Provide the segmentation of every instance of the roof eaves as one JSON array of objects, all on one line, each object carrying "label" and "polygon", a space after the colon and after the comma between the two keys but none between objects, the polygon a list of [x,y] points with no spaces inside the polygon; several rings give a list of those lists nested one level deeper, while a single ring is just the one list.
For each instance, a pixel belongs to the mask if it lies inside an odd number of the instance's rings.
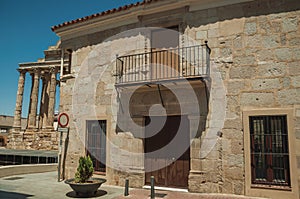
[{"label": "roof eaves", "polygon": [[153,3],[151,2],[162,1],[160,0],[145,0],[141,2],[138,2],[122,6],[115,8],[91,15],[87,16],[77,19],[65,22],[61,24],[56,25],[51,27],[52,31],[55,31],[60,28],[77,23],[79,23],[87,21],[95,18],[104,16],[115,13],[124,11],[130,9],[134,7],[142,6],[143,5]]}]

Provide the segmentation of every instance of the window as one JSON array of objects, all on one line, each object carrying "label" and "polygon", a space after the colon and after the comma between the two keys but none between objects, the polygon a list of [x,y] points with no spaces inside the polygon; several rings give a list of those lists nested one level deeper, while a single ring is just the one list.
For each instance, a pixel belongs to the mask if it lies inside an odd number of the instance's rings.
[{"label": "window", "polygon": [[91,155],[90,156],[93,162],[95,172],[96,171],[101,172],[105,172],[106,170],[106,120],[91,120],[87,121],[87,136],[86,143],[87,155]]},{"label": "window", "polygon": [[253,184],[278,185],[283,186],[291,186],[290,174],[288,138],[287,115],[277,115],[275,116],[249,116],[250,138],[251,178],[252,185]]}]

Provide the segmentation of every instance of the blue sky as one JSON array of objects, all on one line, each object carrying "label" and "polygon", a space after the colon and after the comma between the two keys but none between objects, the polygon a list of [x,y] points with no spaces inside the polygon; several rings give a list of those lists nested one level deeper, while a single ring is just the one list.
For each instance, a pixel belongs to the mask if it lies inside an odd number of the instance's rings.
[{"label": "blue sky", "polygon": [[[51,29],[51,26],[82,17],[131,3],[138,2],[138,0],[0,0],[0,52],[1,58],[0,65],[1,69],[0,76],[0,115],[14,115],[18,80],[19,75],[17,71],[18,63],[29,62],[34,62],[39,58],[43,57],[43,51],[51,45],[55,45],[59,39]],[[27,117],[28,111],[29,99],[31,83],[31,79],[27,75],[25,86],[23,105],[23,117]]]}]

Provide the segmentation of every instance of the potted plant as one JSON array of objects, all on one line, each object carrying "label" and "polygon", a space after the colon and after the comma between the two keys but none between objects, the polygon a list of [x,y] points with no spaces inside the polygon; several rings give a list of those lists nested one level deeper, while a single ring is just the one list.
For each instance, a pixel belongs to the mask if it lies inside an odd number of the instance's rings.
[{"label": "potted plant", "polygon": [[69,179],[65,181],[65,183],[70,185],[71,188],[75,191],[76,195],[88,196],[89,195],[96,194],[98,189],[101,185],[101,184],[106,182],[106,180],[102,178],[92,178],[93,173],[94,169],[93,167],[93,163],[89,155],[84,157],[80,157],[79,162],[79,164],[77,168],[77,172],[75,174],[75,178]]}]

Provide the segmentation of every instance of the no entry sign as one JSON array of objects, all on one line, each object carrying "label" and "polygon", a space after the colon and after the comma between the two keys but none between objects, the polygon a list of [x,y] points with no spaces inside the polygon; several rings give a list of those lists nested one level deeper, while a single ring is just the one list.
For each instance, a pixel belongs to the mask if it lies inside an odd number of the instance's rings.
[{"label": "no entry sign", "polygon": [[58,119],[58,123],[60,127],[64,127],[63,128],[68,126],[69,122],[69,116],[65,113],[61,113],[60,115],[59,113]]}]

